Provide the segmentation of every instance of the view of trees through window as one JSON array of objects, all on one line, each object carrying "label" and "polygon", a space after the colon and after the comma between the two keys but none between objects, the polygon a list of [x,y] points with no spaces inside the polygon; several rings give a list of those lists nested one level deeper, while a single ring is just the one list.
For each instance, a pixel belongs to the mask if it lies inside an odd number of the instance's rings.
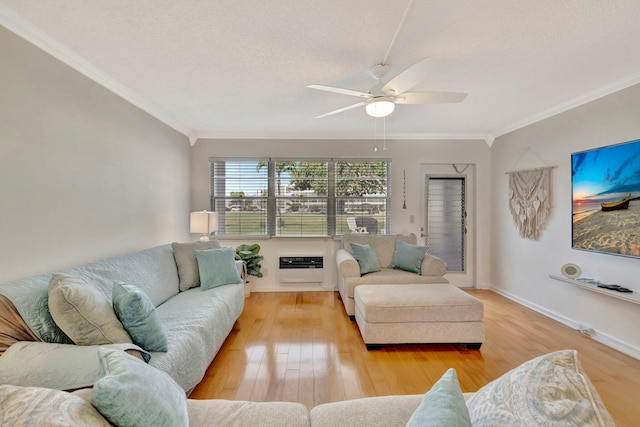
[{"label": "view of trees through window", "polygon": [[211,160],[211,185],[212,209],[219,213],[219,234],[232,235],[309,236],[326,236],[350,233],[350,223],[357,223],[358,227],[365,227],[369,233],[386,233],[388,225],[388,186],[389,162],[385,160],[366,161],[362,160],[280,160]]}]

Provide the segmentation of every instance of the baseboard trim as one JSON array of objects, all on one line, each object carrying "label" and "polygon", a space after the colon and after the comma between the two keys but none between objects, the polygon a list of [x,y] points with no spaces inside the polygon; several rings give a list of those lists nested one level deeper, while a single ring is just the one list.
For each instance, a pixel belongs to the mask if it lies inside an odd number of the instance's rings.
[{"label": "baseboard trim", "polygon": [[338,290],[336,289],[325,288],[319,285],[313,285],[301,284],[303,285],[294,284],[290,285],[288,284],[286,285],[273,285],[261,286],[258,288],[251,288],[251,293],[270,292],[333,292]]},{"label": "baseboard trim", "polygon": [[[490,287],[491,290],[502,296],[524,306],[574,329],[578,330],[578,322],[539,305],[517,296],[498,288]],[[640,349],[607,334],[596,330],[592,339],[598,342],[638,360],[640,360]]]}]

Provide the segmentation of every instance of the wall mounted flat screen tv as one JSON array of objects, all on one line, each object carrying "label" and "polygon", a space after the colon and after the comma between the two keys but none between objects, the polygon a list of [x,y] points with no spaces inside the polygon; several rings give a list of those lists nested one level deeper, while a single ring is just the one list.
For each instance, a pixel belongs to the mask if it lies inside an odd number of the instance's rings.
[{"label": "wall mounted flat screen tv", "polygon": [[633,257],[640,257],[640,139],[620,144],[574,153],[571,155],[572,167],[572,248],[577,249]]}]

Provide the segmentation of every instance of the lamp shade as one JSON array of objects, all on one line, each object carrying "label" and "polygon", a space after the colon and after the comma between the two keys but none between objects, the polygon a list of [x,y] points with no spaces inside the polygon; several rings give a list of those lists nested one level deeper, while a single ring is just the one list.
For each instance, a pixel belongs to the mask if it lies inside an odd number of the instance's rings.
[{"label": "lamp shade", "polygon": [[371,116],[379,118],[389,116],[394,110],[396,105],[392,101],[387,98],[380,98],[373,101],[367,104],[365,108],[367,113]]},{"label": "lamp shade", "polygon": [[197,212],[192,212],[190,215],[190,232],[193,233],[209,234],[218,230],[218,216],[217,212],[207,211],[201,211]]}]

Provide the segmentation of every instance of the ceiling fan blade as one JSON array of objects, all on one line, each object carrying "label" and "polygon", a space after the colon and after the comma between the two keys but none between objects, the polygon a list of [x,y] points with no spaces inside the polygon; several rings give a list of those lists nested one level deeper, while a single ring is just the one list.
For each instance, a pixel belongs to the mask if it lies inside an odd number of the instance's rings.
[{"label": "ceiling fan blade", "polygon": [[458,103],[463,101],[467,97],[467,93],[449,92],[411,92],[407,93],[402,93],[394,98],[394,102],[397,104],[430,104],[453,103]]},{"label": "ceiling fan blade", "polygon": [[429,66],[429,58],[425,57],[396,76],[382,87],[381,91],[386,94],[391,90],[393,90],[395,95],[403,93],[410,89],[425,79]]},{"label": "ceiling fan blade", "polygon": [[347,95],[367,98],[371,98],[372,96],[371,94],[357,91],[353,90],[333,87],[320,85],[309,85],[306,87],[310,88],[330,92],[342,94]]},{"label": "ceiling fan blade", "polygon": [[339,113],[353,109],[358,107],[363,106],[367,103],[365,101],[354,104],[335,110],[329,112],[315,117],[316,118],[321,118]]}]

